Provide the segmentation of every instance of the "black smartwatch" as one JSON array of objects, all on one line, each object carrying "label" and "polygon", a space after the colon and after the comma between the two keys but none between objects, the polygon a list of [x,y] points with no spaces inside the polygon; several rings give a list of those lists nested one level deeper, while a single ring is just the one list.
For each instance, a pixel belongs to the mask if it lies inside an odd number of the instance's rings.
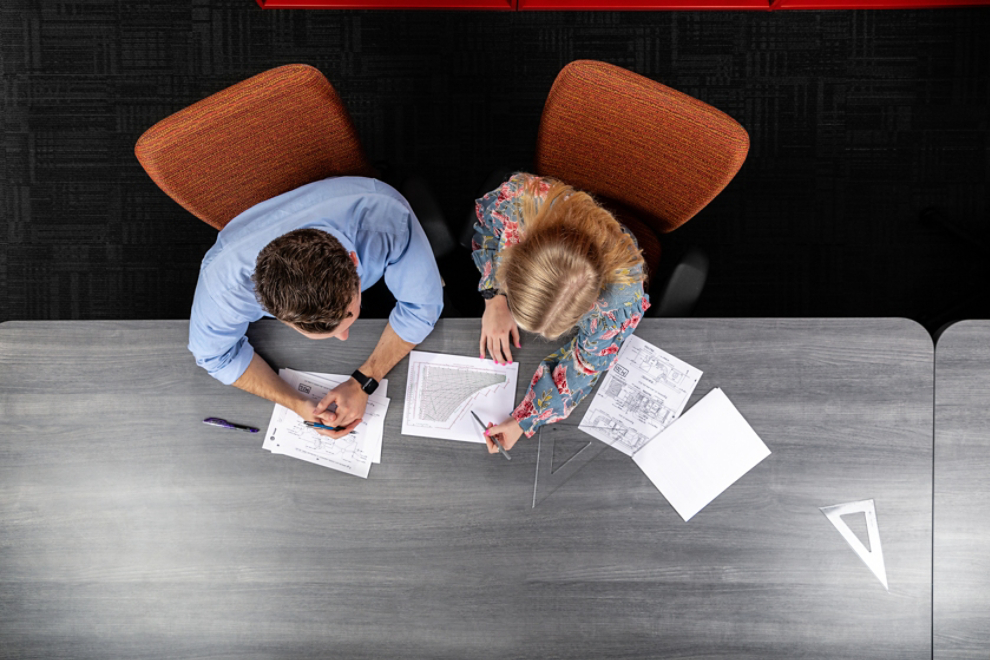
[{"label": "black smartwatch", "polygon": [[369,395],[373,393],[377,389],[379,384],[378,381],[371,377],[365,375],[359,370],[355,370],[351,376],[353,378],[358,382],[364,392]]},{"label": "black smartwatch", "polygon": [[489,289],[486,289],[480,292],[483,299],[488,300],[492,299],[500,293],[498,289],[493,288]]}]

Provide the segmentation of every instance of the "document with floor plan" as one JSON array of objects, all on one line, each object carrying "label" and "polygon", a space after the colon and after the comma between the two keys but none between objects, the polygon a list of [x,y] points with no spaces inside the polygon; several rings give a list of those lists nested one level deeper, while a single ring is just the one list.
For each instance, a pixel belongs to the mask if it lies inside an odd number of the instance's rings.
[{"label": "document with floor plan", "polygon": [[683,410],[704,372],[632,334],[624,342],[619,351],[616,362],[605,375],[591,404],[579,425],[581,430],[630,456],[675,420]]},{"label": "document with floor plan", "polygon": [[[380,463],[385,417],[389,403],[387,396],[387,381],[383,380],[376,392],[369,397],[363,420],[350,434],[338,439],[327,437],[304,425],[304,420],[293,411],[277,403],[262,447],[276,454],[282,454],[365,478],[369,475],[371,463]],[[288,369],[280,369],[279,376],[291,386],[315,402],[320,400],[331,390],[347,380],[350,376],[304,372]]]},{"label": "document with floor plan", "polygon": [[515,405],[515,395],[518,373],[518,363],[499,365],[491,360],[452,355],[413,351],[410,353],[402,431],[406,435],[484,443],[481,427],[471,415],[472,410],[484,422],[500,423],[508,418]]}]

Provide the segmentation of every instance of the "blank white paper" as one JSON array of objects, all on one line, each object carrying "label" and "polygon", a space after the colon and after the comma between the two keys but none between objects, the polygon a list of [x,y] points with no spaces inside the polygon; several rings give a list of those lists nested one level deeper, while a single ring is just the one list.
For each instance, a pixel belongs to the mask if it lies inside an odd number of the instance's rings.
[{"label": "blank white paper", "polygon": [[771,453],[768,448],[723,392],[716,387],[678,419],[633,455],[633,459],[683,519],[687,521]]}]

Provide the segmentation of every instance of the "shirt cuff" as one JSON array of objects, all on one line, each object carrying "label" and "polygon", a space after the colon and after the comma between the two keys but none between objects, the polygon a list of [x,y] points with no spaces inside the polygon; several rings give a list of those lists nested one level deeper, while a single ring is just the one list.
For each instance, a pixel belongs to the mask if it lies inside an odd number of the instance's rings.
[{"label": "shirt cuff", "polygon": [[538,419],[537,415],[527,415],[524,408],[522,404],[510,414],[517,421],[527,438],[531,438],[539,428]]},{"label": "shirt cuff", "polygon": [[254,355],[254,349],[244,336],[242,337],[234,347],[224,355],[211,358],[197,358],[197,364],[206,369],[211,376],[226,385],[231,385],[239,379],[247,369]]},{"label": "shirt cuff", "polygon": [[443,308],[443,304],[417,304],[398,302],[393,309],[389,316],[389,322],[396,334],[404,341],[414,344],[420,344],[433,330],[436,322],[439,318]]}]

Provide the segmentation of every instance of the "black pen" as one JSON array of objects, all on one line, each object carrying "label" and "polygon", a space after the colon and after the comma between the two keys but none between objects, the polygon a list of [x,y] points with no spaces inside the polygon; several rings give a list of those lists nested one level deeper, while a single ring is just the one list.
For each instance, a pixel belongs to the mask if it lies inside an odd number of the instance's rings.
[{"label": "black pen", "polygon": [[[501,453],[508,461],[512,459],[494,434],[493,436],[489,436],[493,441],[496,445]],[[485,431],[487,431],[487,428],[480,418],[476,414],[472,409],[471,413],[474,418]]]}]

